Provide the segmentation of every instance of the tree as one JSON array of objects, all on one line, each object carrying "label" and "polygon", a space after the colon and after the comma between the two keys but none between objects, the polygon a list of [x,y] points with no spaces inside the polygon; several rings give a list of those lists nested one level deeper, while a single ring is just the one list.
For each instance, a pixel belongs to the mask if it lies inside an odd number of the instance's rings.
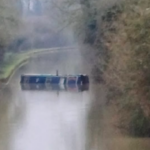
[{"label": "tree", "polygon": [[19,15],[20,17],[20,9],[18,5],[19,0],[0,0],[0,60],[1,62],[6,48],[13,39],[17,36],[17,32],[19,28],[19,24],[20,20]]},{"label": "tree", "polygon": [[37,1],[34,1],[33,9],[33,13],[36,15],[41,15],[42,13],[42,2],[39,0],[35,0]]}]

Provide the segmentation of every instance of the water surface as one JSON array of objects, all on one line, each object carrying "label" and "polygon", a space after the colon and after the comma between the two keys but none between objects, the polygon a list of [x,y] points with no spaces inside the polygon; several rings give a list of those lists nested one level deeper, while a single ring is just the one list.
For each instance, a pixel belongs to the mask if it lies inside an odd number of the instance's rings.
[{"label": "water surface", "polygon": [[44,55],[30,60],[28,64],[17,71],[11,79],[10,83],[0,92],[1,96],[0,105],[0,150],[150,150],[150,144],[149,139],[128,138],[121,136],[116,136],[112,126],[108,120],[112,117],[110,110],[107,106],[106,94],[106,90],[104,86],[96,87],[98,96],[95,96],[93,90],[95,86],[91,84],[89,91],[80,91],[76,88],[67,90],[29,90],[23,91],[21,88],[19,83],[21,74],[28,74],[32,73],[45,74],[55,74],[57,68],[61,74],[67,74],[86,73],[82,64],[82,60],[78,51],[76,52],[63,52]]}]

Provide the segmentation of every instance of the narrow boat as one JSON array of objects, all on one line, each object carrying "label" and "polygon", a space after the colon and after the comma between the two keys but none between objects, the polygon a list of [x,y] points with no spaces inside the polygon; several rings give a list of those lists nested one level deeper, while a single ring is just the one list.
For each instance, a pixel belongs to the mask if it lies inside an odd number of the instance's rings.
[{"label": "narrow boat", "polygon": [[39,75],[35,74],[37,75],[21,75],[21,78],[20,83],[23,84],[53,84],[58,85],[62,84],[67,85],[71,85],[75,84],[78,85],[82,85],[89,84],[89,79],[88,75],[64,75],[66,76],[60,75]]}]

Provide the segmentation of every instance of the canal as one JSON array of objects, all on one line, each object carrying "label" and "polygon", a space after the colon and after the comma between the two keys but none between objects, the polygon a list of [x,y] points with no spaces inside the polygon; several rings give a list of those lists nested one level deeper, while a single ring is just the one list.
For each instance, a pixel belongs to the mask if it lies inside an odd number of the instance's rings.
[{"label": "canal", "polygon": [[[65,90],[26,90],[22,90],[19,82],[21,74],[54,74],[58,69],[60,74],[67,74],[86,73],[82,64],[82,60],[79,52],[77,51],[69,52],[61,52],[46,54],[33,58],[24,66],[15,73],[6,87],[0,91],[1,98],[0,101],[0,150],[149,150],[150,148],[149,139],[141,139],[128,137],[124,137],[120,134],[116,134],[109,122],[111,118],[111,111],[106,104],[106,91],[107,91],[103,85],[98,86],[91,85],[89,91],[81,91],[76,88]],[[96,91],[96,95],[93,91]]]}]

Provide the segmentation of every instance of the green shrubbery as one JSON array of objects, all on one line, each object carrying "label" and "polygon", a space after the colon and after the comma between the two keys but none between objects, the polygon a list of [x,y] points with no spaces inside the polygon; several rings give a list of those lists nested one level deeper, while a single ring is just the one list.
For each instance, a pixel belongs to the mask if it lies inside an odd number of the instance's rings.
[{"label": "green shrubbery", "polygon": [[[87,1],[89,5],[81,4],[83,9],[80,18],[77,18],[77,28],[83,36],[82,37],[84,44],[89,45],[91,52],[87,51],[89,55],[93,54],[91,59],[90,57],[90,62],[93,67],[92,72],[94,78],[95,76],[97,82],[104,80],[107,86],[110,90],[109,95],[109,100],[117,100],[124,112],[127,111],[128,115],[125,126],[128,129],[129,133],[135,136],[150,136],[150,71],[150,0],[121,0],[116,3],[112,0],[107,0],[103,5],[101,1],[95,0],[94,3]],[[94,64],[91,63],[92,59]]]},{"label": "green shrubbery", "polygon": [[135,136],[150,136],[150,120],[149,122],[150,110],[149,104],[150,96],[150,36],[150,2],[147,0],[143,1],[141,0],[137,1],[133,0],[128,0],[118,5],[118,9],[116,9],[116,6],[111,9],[106,14],[103,18],[104,18],[102,23],[103,37],[101,37],[104,41],[109,57],[106,70],[104,72],[104,77],[108,87],[112,89],[114,88],[122,93],[122,94],[115,95],[115,99],[120,99],[120,104],[124,103],[128,107],[122,107],[130,113],[129,118],[127,118],[129,123],[128,127],[129,133]]},{"label": "green shrubbery", "polygon": [[131,119],[129,125],[129,131],[132,135],[140,137],[149,137],[150,135],[150,119],[147,117],[145,115],[140,105],[137,105],[134,110],[130,111],[132,112],[131,118],[129,119]]}]

